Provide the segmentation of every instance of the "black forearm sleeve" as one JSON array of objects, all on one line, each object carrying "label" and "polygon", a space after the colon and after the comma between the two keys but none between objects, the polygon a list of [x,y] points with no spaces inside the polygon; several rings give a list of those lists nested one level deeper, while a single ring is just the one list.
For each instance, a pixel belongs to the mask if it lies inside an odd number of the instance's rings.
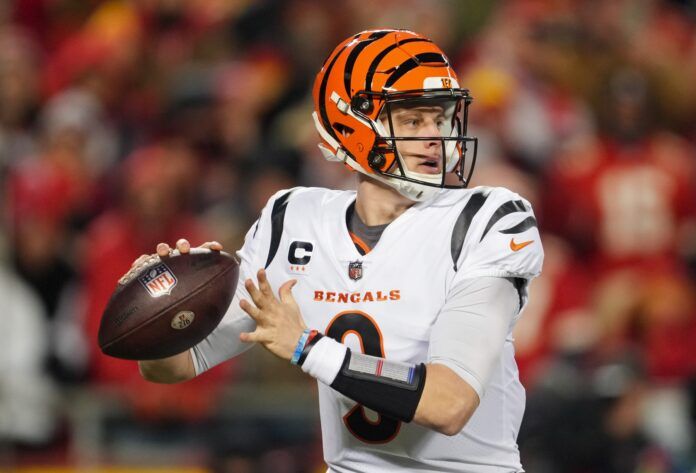
[{"label": "black forearm sleeve", "polygon": [[354,354],[348,349],[341,369],[331,386],[335,390],[363,405],[385,416],[401,421],[410,422],[413,418],[424,388],[426,373],[426,366],[422,363],[416,365],[389,361],[385,359],[361,354]]}]

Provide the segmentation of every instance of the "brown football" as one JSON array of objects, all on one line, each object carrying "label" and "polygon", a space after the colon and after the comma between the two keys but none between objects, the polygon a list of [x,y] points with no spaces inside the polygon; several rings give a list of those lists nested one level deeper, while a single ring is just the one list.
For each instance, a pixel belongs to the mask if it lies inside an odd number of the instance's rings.
[{"label": "brown football", "polygon": [[193,248],[190,253],[161,258],[154,256],[153,261],[127,281],[119,283],[103,313],[98,335],[98,342],[102,352],[113,357],[135,360],[147,360],[168,357],[184,351],[201,341],[218,325],[233,298],[239,275],[239,265],[234,257],[224,252]]}]

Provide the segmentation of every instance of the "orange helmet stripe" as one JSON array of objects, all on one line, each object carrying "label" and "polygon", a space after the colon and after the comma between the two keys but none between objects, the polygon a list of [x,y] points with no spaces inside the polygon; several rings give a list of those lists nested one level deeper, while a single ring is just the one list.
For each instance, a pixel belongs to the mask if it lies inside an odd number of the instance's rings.
[{"label": "orange helmet stripe", "polygon": [[383,50],[374,58],[369,67],[366,75],[365,90],[372,90],[372,81],[375,73],[381,62],[390,52],[404,44],[415,42],[431,42],[430,40],[423,38],[410,38],[393,43]]},{"label": "orange helmet stripe", "polygon": [[388,34],[390,30],[383,30],[381,31],[377,31],[372,34],[365,40],[359,43],[349,54],[344,68],[344,83],[346,92],[348,96],[352,96],[351,91],[350,82],[354,65],[358,58],[365,48],[374,42]]},{"label": "orange helmet stripe", "polygon": [[385,88],[389,88],[398,80],[410,71],[423,64],[424,63],[439,63],[446,67],[448,64],[445,58],[439,53],[426,52],[419,54],[414,57],[407,60],[399,65],[389,77],[384,86]]}]

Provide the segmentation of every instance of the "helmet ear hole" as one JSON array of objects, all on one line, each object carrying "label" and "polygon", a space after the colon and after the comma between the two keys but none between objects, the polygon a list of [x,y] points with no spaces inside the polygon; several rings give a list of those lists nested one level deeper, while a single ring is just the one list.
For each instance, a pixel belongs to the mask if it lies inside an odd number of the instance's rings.
[{"label": "helmet ear hole", "polygon": [[355,131],[354,129],[346,125],[336,122],[335,121],[332,125],[334,129],[344,137],[348,137],[352,135]]}]

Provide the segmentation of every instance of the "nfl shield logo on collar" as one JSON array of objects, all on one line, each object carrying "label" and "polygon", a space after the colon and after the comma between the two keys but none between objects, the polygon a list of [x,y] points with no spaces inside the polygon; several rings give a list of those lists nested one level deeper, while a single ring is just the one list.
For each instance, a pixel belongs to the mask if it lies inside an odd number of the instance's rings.
[{"label": "nfl shield logo on collar", "polygon": [[349,263],[348,274],[351,280],[357,280],[361,279],[363,274],[362,261],[355,261]]},{"label": "nfl shield logo on collar", "polygon": [[163,263],[147,270],[145,274],[139,277],[140,282],[152,297],[156,298],[165,295],[169,295],[177,283],[177,279],[171,270]]}]

